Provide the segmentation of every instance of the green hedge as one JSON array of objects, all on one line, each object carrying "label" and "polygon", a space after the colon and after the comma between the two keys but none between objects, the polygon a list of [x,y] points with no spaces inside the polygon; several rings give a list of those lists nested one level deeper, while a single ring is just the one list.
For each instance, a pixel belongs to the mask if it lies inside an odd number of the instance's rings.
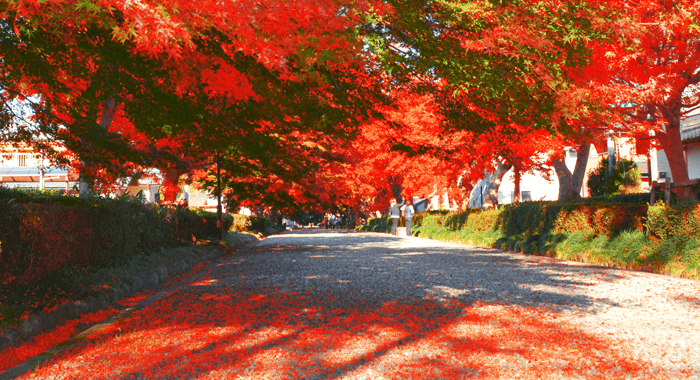
[{"label": "green hedge", "polygon": [[[532,202],[504,206],[497,210],[484,211],[471,209],[465,212],[448,214],[443,212],[421,213],[414,216],[413,234],[430,238],[509,250],[530,254],[542,254],[563,259],[616,267],[637,269],[691,278],[700,279],[700,205],[677,205],[670,207],[660,202],[653,206],[630,201],[634,197],[626,197],[627,203],[596,202],[589,200],[580,203]],[[387,233],[390,229],[387,218],[370,219],[368,224],[356,228]]]},{"label": "green hedge", "polygon": [[[90,267],[105,267],[126,261],[133,256],[163,249],[204,237],[217,236],[216,214],[203,211],[196,211],[141,203],[137,198],[127,196],[115,199],[97,197],[79,198],[47,192],[25,191],[0,187],[0,263],[0,276],[5,282],[14,281],[27,282],[49,277],[62,271]],[[229,228],[234,218],[228,216],[225,220],[225,229]]]},{"label": "green hedge", "polygon": [[373,232],[384,232],[388,233],[391,232],[391,221],[389,216],[384,216],[377,218],[368,218],[367,224],[358,226],[356,228],[357,230],[361,230]]},{"label": "green hedge", "polygon": [[700,239],[700,204],[686,204],[669,207],[662,202],[658,202],[655,206],[650,206],[645,226],[649,234],[657,238],[666,239],[672,237],[683,237],[688,236],[696,239]]},{"label": "green hedge", "polygon": [[[217,227],[218,219],[217,214],[213,212],[209,212],[198,208],[192,210],[200,220],[202,224],[202,230],[199,234],[200,236],[211,237],[219,238],[221,233],[219,228]],[[232,215],[224,213],[222,216],[224,227],[223,225],[224,231],[229,231],[232,227],[234,221],[234,217]]]},{"label": "green hedge", "polygon": [[604,203],[592,204],[571,204],[552,202],[527,202],[516,205],[511,205],[503,207],[497,217],[496,226],[509,235],[525,234],[530,235],[555,234],[578,232],[589,234],[611,236],[619,235],[622,231],[631,230],[643,230],[643,220],[647,212],[647,206],[624,204],[608,204]]},{"label": "green hedge", "polygon": [[241,214],[233,214],[232,216],[231,214],[232,220],[232,224],[231,229],[234,231],[247,231],[251,224],[251,223],[247,215]]}]

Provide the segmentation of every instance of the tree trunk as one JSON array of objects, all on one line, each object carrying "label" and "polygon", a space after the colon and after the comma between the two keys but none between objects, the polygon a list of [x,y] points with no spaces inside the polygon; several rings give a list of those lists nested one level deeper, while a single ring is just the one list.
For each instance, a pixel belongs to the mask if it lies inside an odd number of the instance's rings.
[{"label": "tree trunk", "polygon": [[513,167],[514,173],[514,190],[513,203],[519,203],[520,201],[520,195],[521,175],[521,171],[518,165],[514,165]]},{"label": "tree trunk", "polygon": [[581,198],[580,193],[583,183],[585,177],[587,164],[590,153],[590,144],[585,144],[577,147],[577,158],[573,174],[566,165],[564,157],[560,157],[552,159],[555,172],[559,181],[559,187],[558,200],[563,201]]},{"label": "tree trunk", "polygon": [[401,185],[397,184],[397,180],[393,177],[389,178],[389,182],[393,197],[397,199],[397,203],[401,203],[403,201],[401,193],[401,189],[402,189]]},{"label": "tree trunk", "polygon": [[103,107],[101,118],[99,123],[102,128],[107,131],[113,120],[116,112],[117,104],[114,99],[109,99],[104,102]]},{"label": "tree trunk", "polygon": [[175,170],[168,170],[163,173],[163,180],[160,192],[163,196],[163,204],[174,204],[177,200],[177,194],[179,191],[179,180],[181,173]]},{"label": "tree trunk", "polygon": [[216,186],[217,208],[217,227],[220,232],[220,237],[223,241],[224,237],[224,233],[223,216],[222,210],[221,191],[221,181],[220,162],[220,158],[217,153],[216,162],[216,178],[217,182]]},{"label": "tree trunk", "polygon": [[574,190],[578,197],[580,197],[580,192],[585,178],[588,161],[590,156],[591,144],[582,144],[577,149],[577,158],[572,179]]},{"label": "tree trunk", "polygon": [[559,182],[558,200],[563,201],[576,198],[576,194],[573,188],[573,176],[568,168],[565,163],[565,159],[562,157],[552,158],[553,165]]},{"label": "tree trunk", "polygon": [[[683,148],[680,131],[680,125],[667,126],[665,134],[663,133],[659,134],[659,139],[666,155],[671,171],[673,182],[679,183],[689,181],[688,171]],[[686,200],[692,197],[692,191],[690,187],[673,189],[679,202]]]},{"label": "tree trunk", "polygon": [[[105,101],[102,106],[102,113],[99,124],[105,131],[107,131],[113,120],[116,111],[117,105],[116,101],[110,98]],[[85,177],[81,173],[79,180],[79,196],[82,197],[89,196],[92,192],[90,186]]]},{"label": "tree trunk", "polygon": [[498,206],[498,190],[502,181],[503,177],[506,173],[506,172],[512,168],[512,164],[498,162],[498,166],[495,172],[492,176],[492,181],[487,185],[486,190],[486,196],[483,203],[482,208],[486,209],[490,208],[494,208]]},{"label": "tree trunk", "polygon": [[275,207],[271,207],[268,213],[268,217],[273,224],[277,225],[281,224],[281,214],[279,210]]}]

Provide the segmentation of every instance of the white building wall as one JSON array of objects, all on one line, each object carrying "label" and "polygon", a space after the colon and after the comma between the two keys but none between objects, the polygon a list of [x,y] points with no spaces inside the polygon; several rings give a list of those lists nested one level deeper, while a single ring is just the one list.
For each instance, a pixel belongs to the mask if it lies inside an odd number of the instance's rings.
[{"label": "white building wall", "polygon": [[[483,200],[486,196],[484,193],[488,182],[486,179],[480,179],[474,186],[470,195],[470,198],[468,208],[482,208]],[[490,175],[486,177],[490,177]]]},{"label": "white building wall", "polygon": [[658,170],[659,174],[665,172],[666,174],[666,178],[672,180],[672,177],[670,165],[669,165],[667,157],[664,151],[665,150],[659,150],[657,153]]},{"label": "white building wall", "polygon": [[687,154],[688,172],[690,180],[696,179],[700,179],[700,145],[687,145]]},{"label": "white building wall", "polygon": [[[700,179],[700,146],[694,145],[688,145],[686,149],[686,157],[689,177],[691,180],[696,179]],[[657,180],[660,172],[666,172],[666,178],[672,180],[672,176],[671,169],[664,151],[663,150],[659,150],[656,155],[658,166],[658,172],[655,171],[655,176],[651,177],[655,180]]]},{"label": "white building wall", "polygon": [[[533,174],[525,173],[521,176],[520,192],[521,190],[521,201],[523,192],[530,192],[530,199],[533,201],[545,200],[543,201],[554,201],[558,199],[559,185],[558,179],[552,167],[550,176],[551,180],[546,180],[543,173],[537,171]],[[513,202],[514,193],[514,173],[512,169],[505,174],[498,191],[499,204],[509,204]],[[569,170],[573,172],[576,162],[576,150],[570,150],[565,153],[565,163]]]},{"label": "white building wall", "polygon": [[[559,184],[555,174],[551,175],[552,180],[548,181],[540,175],[526,174],[521,176],[520,192],[530,191],[531,200],[535,201],[544,200],[556,200],[558,196],[558,192]],[[513,202],[514,180],[514,174],[512,169],[505,174],[498,191],[498,198],[499,204],[509,204]]]}]

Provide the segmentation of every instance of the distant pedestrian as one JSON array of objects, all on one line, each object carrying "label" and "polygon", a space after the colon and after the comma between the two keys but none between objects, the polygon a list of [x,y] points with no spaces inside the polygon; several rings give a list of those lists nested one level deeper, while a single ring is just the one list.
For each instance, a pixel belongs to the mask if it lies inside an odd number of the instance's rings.
[{"label": "distant pedestrian", "polygon": [[392,223],[391,234],[396,236],[396,229],[397,229],[401,213],[400,208],[405,204],[405,200],[398,204],[396,198],[391,198],[390,202],[389,213]]},{"label": "distant pedestrian", "polygon": [[342,217],[339,212],[338,214],[337,212],[336,217],[336,227],[339,229],[342,224]]},{"label": "distant pedestrian", "polygon": [[324,216],[323,222],[322,223],[325,229],[327,229],[330,227],[330,223],[331,215],[328,211]]},{"label": "distant pedestrian", "polygon": [[331,228],[335,229],[336,227],[337,222],[337,218],[335,214],[330,214],[329,222],[331,227]]},{"label": "distant pedestrian", "polygon": [[415,212],[411,200],[406,200],[406,204],[403,208],[404,213],[405,217],[406,230],[406,234],[409,238],[411,235],[411,233],[412,217]]}]

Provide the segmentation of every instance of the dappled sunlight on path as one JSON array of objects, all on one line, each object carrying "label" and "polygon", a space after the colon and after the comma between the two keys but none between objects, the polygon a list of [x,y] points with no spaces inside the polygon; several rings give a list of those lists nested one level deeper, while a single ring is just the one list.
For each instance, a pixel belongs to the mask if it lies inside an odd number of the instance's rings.
[{"label": "dappled sunlight on path", "polygon": [[[22,379],[371,379],[661,379],[692,378],[692,372],[670,366],[632,349],[630,338],[618,336],[625,329],[607,329],[610,315],[636,309],[615,290],[628,279],[625,273],[592,266],[569,266],[559,261],[419,239],[401,239],[379,234],[320,231],[274,235],[210,266],[160,298],[153,298],[106,328],[70,345]],[[669,330],[647,330],[654,341],[663,342],[656,332]],[[686,286],[687,298],[696,294]],[[144,297],[127,302],[130,306]],[[676,300],[679,305],[692,301]]]},{"label": "dappled sunlight on path", "polygon": [[559,376],[607,379],[633,377],[650,378],[648,365],[633,360],[606,342],[557,321],[557,313],[530,307],[478,304],[468,306],[459,301],[441,302],[421,300],[411,303],[386,302],[378,307],[356,308],[337,308],[329,303],[330,294],[322,297],[270,289],[247,291],[226,287],[205,287],[200,280],[197,286],[188,286],[133,314],[70,348],[45,364],[34,373],[35,378],[86,378],[97,379],[182,378],[212,379],[221,378],[278,378],[282,379],[359,378],[555,378]]}]

